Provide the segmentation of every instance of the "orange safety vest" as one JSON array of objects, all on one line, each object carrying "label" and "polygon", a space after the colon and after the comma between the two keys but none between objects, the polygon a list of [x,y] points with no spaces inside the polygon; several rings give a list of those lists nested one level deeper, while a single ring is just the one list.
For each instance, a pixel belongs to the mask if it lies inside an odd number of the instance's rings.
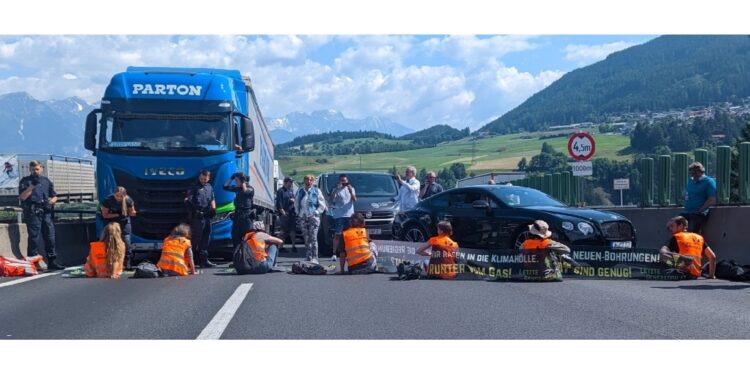
[{"label": "orange safety vest", "polygon": [[547,247],[551,244],[552,240],[548,238],[543,239],[539,238],[529,238],[523,242],[522,247],[524,253],[523,268],[527,279],[537,279],[542,280],[552,278],[557,272],[557,267],[555,259],[550,259],[548,264],[548,255]]},{"label": "orange safety vest", "polygon": [[256,261],[260,263],[267,259],[266,246],[265,241],[257,240],[255,237],[256,231],[246,233],[244,240],[249,248]]},{"label": "orange safety vest", "polygon": [[182,276],[187,276],[192,265],[192,260],[188,251],[192,243],[188,239],[180,237],[176,238],[169,236],[164,240],[160,259],[156,266],[165,271],[171,271]]},{"label": "orange safety vest", "polygon": [[29,260],[21,260],[0,256],[0,276],[8,277],[31,276],[38,274],[37,267],[37,263],[42,260],[43,256],[37,256],[26,258]]},{"label": "orange safety vest", "polygon": [[354,227],[346,230],[342,233],[344,240],[344,244],[346,256],[346,261],[349,267],[365,262],[372,256],[368,239],[366,229],[361,227]]},{"label": "orange safety vest", "polygon": [[432,250],[427,272],[429,277],[434,277],[442,279],[454,279],[457,275],[457,262],[455,254],[460,246],[447,235],[440,235],[432,237],[428,240],[428,244],[432,247]]},{"label": "orange safety vest", "polygon": [[[87,277],[94,277],[107,278],[111,276],[108,268],[106,264],[106,242],[90,242],[90,251],[84,267]],[[115,273],[122,273],[122,264],[116,265]]]},{"label": "orange safety vest", "polygon": [[673,234],[675,238],[680,254],[691,258],[692,264],[686,269],[692,276],[697,277],[701,276],[702,259],[704,240],[702,236],[698,234],[689,232],[681,232]]}]

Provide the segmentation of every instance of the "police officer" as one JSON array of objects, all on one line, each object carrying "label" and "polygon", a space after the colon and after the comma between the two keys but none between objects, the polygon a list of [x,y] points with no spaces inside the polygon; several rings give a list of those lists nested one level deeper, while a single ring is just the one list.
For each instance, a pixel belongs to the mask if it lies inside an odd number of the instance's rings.
[{"label": "police officer", "polygon": [[133,257],[131,238],[132,229],[130,217],[135,216],[136,212],[134,202],[127,194],[126,188],[117,185],[114,192],[108,196],[102,203],[101,210],[101,214],[103,219],[107,224],[111,222],[116,222],[121,226],[122,239],[126,247],[124,262],[124,266],[128,270],[132,268],[131,262]]},{"label": "police officer", "polygon": [[[244,236],[252,227],[252,223],[255,218],[255,212],[253,209],[254,188],[249,185],[249,177],[240,171],[231,176],[224,184],[222,189],[236,193],[234,201],[235,209],[233,217],[232,234],[233,247],[236,248],[242,241]],[[235,184],[231,185],[233,181]]]},{"label": "police officer", "polygon": [[21,179],[19,183],[19,197],[23,210],[28,233],[28,244],[27,253],[29,257],[38,255],[38,245],[40,234],[43,238],[47,257],[47,264],[49,269],[65,269],[62,265],[56,261],[57,256],[55,250],[55,233],[52,215],[54,205],[57,199],[52,181],[42,175],[43,167],[40,162],[34,160],[29,163],[30,175]]},{"label": "police officer", "polygon": [[196,255],[198,265],[204,268],[209,268],[217,266],[208,260],[208,251],[211,234],[211,221],[216,212],[216,205],[214,192],[212,186],[208,183],[211,175],[209,170],[201,170],[198,179],[198,183],[190,187],[187,193],[186,202],[188,206],[189,220],[192,236],[191,240],[194,252]]}]

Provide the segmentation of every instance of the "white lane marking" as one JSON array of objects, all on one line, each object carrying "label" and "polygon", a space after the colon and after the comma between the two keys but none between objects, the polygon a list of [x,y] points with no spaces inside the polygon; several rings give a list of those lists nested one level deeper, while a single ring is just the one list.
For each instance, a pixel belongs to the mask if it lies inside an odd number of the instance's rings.
[{"label": "white lane marking", "polygon": [[25,277],[15,280],[3,283],[0,283],[0,288],[14,285],[34,280],[46,277],[49,276],[58,275],[62,272],[56,272],[52,273],[45,273],[29,277]]},{"label": "white lane marking", "polygon": [[200,334],[197,338],[197,340],[218,340],[221,336],[252,287],[253,283],[244,283],[239,285],[235,291]]}]

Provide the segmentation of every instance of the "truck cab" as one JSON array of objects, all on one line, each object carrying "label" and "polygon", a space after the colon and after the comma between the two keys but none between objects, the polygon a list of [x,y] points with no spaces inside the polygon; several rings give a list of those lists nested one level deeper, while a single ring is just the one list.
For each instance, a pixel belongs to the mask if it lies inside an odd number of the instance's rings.
[{"label": "truck cab", "polygon": [[[235,70],[176,68],[144,68],[130,67],[124,72],[114,75],[106,89],[100,107],[88,114],[84,145],[97,156],[96,177],[98,198],[101,203],[118,186],[124,186],[135,203],[138,214],[131,219],[133,248],[135,252],[160,251],[161,243],[173,227],[186,220],[185,198],[188,187],[196,182],[199,172],[204,169],[209,170],[217,204],[217,214],[212,223],[211,249],[231,244],[231,221],[229,215],[234,209],[234,194],[223,190],[221,185],[237,171],[250,175],[250,183],[255,190],[254,204],[260,218],[270,223],[274,207],[273,180],[273,144],[260,112],[250,80]],[[103,226],[99,217],[98,228]]]}]

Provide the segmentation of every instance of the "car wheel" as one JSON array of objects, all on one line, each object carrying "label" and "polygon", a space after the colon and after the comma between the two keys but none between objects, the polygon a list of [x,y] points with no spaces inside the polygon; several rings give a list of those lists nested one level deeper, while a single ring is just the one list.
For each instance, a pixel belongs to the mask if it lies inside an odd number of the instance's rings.
[{"label": "car wheel", "polygon": [[520,251],[522,250],[522,246],[524,242],[525,241],[531,237],[531,233],[527,230],[522,231],[516,235],[514,244],[513,245],[513,249]]},{"label": "car wheel", "polygon": [[415,242],[427,242],[427,235],[422,229],[415,225],[410,225],[404,230],[404,234],[402,236],[404,241]]}]

